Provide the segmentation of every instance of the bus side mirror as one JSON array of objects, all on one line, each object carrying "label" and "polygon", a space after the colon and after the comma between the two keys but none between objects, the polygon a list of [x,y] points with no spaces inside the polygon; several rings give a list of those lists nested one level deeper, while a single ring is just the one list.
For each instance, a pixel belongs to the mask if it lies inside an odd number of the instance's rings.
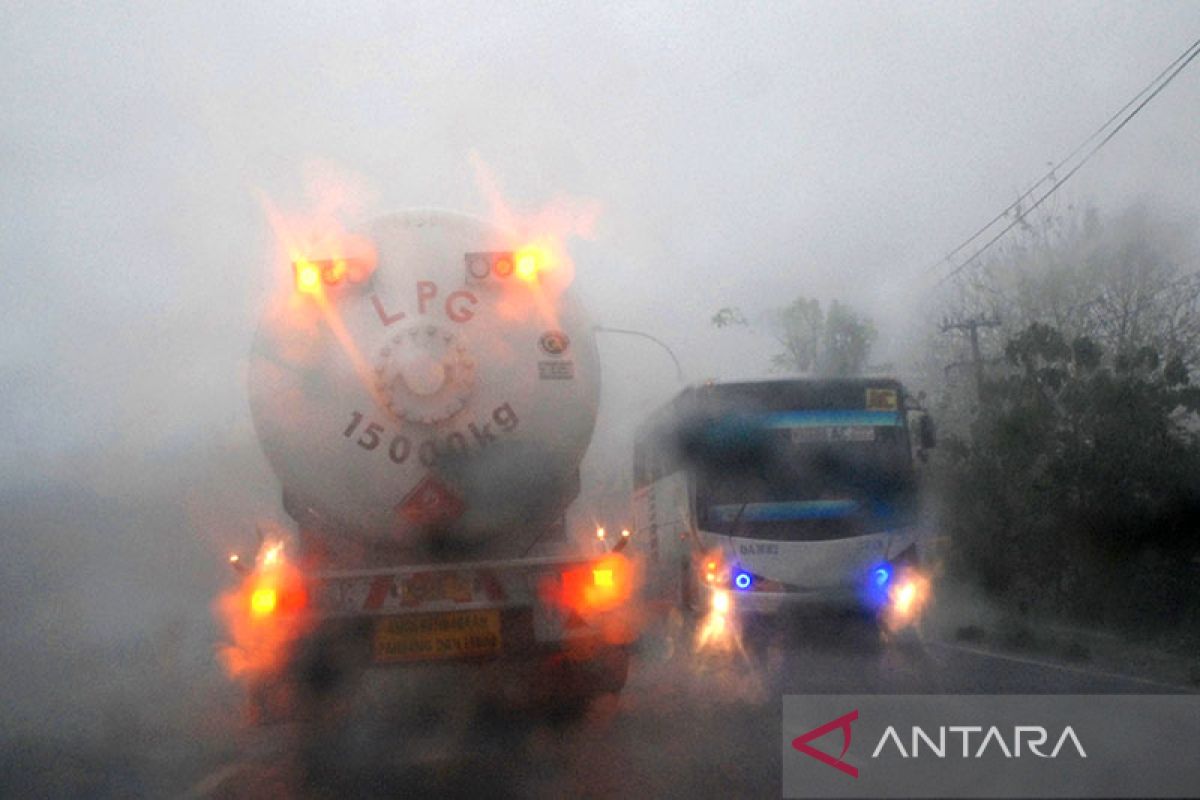
[{"label": "bus side mirror", "polygon": [[922,414],[918,419],[918,437],[921,450],[935,449],[937,443],[935,427],[932,418],[926,414]]}]

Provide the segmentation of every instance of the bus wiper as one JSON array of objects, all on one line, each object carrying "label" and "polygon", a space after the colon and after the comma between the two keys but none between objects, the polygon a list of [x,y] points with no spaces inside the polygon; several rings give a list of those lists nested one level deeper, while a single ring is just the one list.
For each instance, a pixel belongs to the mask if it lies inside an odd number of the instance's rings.
[{"label": "bus wiper", "polygon": [[744,513],[750,501],[743,501],[740,505],[730,526],[730,536],[737,536],[740,532],[740,524]]}]

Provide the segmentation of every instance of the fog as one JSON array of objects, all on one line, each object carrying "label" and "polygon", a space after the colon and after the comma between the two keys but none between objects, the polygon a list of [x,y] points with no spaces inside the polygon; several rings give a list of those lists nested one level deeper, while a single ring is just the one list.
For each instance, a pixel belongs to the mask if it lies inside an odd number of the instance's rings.
[{"label": "fog", "polygon": [[[687,380],[766,375],[775,345],[762,326],[718,330],[709,320],[719,307],[737,306],[754,319],[800,295],[848,301],[874,318],[882,334],[872,361],[904,365],[928,321],[940,257],[1011,201],[1154,77],[1200,31],[1200,7],[1193,3],[951,3],[487,4],[396,3],[44,4],[12,2],[1,8],[0,243],[5,288],[0,297],[0,566],[5,687],[0,693],[10,733],[51,739],[102,761],[122,713],[185,731],[186,708],[220,696],[217,728],[236,706],[215,671],[209,602],[226,578],[221,559],[252,542],[255,520],[283,518],[275,481],[256,446],[246,398],[246,359],[260,312],[280,276],[271,274],[273,239],[263,200],[302,214],[316,203],[314,185],[348,188],[347,223],[401,208],[437,207],[490,216],[489,179],[514,211],[531,216],[550,205],[596,210],[592,235],[571,241],[577,290],[599,324],[653,334],[676,353]],[[1200,74],[1193,68],[1169,87],[1052,200],[1116,210],[1145,201],[1193,224],[1200,212],[1195,166],[1200,163]],[[597,434],[584,468],[584,501],[598,503],[625,480],[633,424],[679,387],[669,355],[644,339],[601,333],[604,385]]]},{"label": "fog", "polygon": [[[257,193],[298,209],[314,173],[331,172],[356,188],[362,217],[396,207],[435,206],[487,214],[472,154],[488,167],[513,208],[536,210],[563,196],[599,205],[594,241],[577,243],[578,286],[601,323],[653,332],[676,348],[690,378],[754,370],[745,353],[771,344],[730,340],[707,323],[720,305],[762,310],[797,294],[849,298],[893,326],[929,291],[928,267],[1015,196],[1144,85],[1188,39],[1200,14],[1190,4],[883,7],[803,4],[717,7],[704,13],[665,5],[578,9],[401,6],[294,9],[259,5],[210,9],[145,6],[15,8],[5,11],[4,240],[7,470],[51,469],[60,452],[156,448],[196,430],[206,437],[245,416],[236,369],[271,278],[262,266],[270,240]],[[1195,214],[1196,81],[1184,75],[1065,190],[1063,198],[1117,208],[1144,196]],[[612,343],[614,362],[637,359],[655,373],[667,365],[632,342]]]}]

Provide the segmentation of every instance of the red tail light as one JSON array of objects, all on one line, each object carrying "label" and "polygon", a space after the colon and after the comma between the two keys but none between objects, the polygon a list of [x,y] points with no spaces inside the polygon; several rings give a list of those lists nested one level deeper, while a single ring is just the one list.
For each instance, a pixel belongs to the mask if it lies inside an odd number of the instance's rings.
[{"label": "red tail light", "polygon": [[631,563],[623,556],[617,553],[610,553],[590,564],[563,572],[558,601],[578,613],[585,614],[611,610],[626,602],[634,590],[634,577]]}]

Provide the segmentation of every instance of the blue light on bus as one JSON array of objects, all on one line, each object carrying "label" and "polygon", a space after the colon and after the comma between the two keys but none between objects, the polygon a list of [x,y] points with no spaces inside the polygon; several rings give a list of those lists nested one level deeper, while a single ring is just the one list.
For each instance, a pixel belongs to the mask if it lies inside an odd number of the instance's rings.
[{"label": "blue light on bus", "polygon": [[877,564],[868,571],[864,577],[863,598],[868,605],[877,608],[883,607],[887,600],[890,587],[895,571],[895,566],[886,560]]},{"label": "blue light on bus", "polygon": [[740,571],[736,573],[734,580],[734,584],[737,589],[744,590],[749,589],[752,583],[752,577],[748,572]]}]

